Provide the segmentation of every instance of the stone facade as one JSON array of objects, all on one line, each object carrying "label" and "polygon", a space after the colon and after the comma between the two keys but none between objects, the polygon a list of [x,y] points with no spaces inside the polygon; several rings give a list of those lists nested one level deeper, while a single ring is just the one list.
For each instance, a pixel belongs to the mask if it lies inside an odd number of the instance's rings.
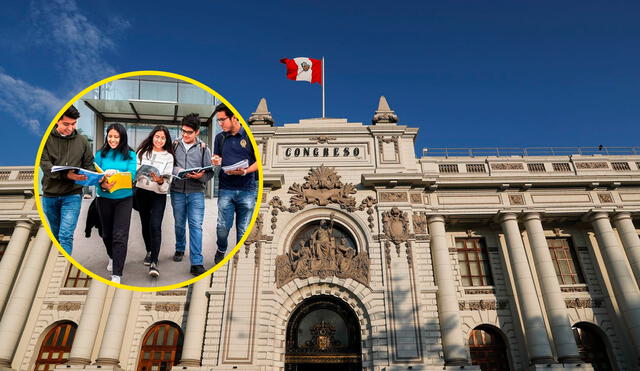
[{"label": "stone facade", "polygon": [[[472,369],[469,339],[474,329],[491,327],[503,338],[510,370],[547,368],[589,370],[591,366],[582,362],[571,326],[590,324],[602,335],[613,370],[637,370],[640,350],[640,242],[637,228],[640,209],[640,156],[620,156],[416,157],[414,143],[418,129],[400,124],[384,99],[370,126],[341,119],[311,119],[276,127],[264,100],[249,121],[262,155],[265,182],[259,221],[246,244],[226,266],[193,286],[168,292],[148,293],[120,291],[93,281],[87,288],[64,288],[70,266],[56,250],[43,242],[27,168],[0,168],[0,189],[3,236],[11,236],[0,269],[0,369],[33,370],[46,331],[62,320],[79,325],[66,369],[136,370],[140,361],[142,342],[151,325],[172,322],[183,331],[181,370],[282,370],[305,357],[292,351],[291,320],[309,304],[321,299],[345,309],[355,320],[359,365],[366,370],[415,370]],[[486,251],[490,282],[466,282],[457,248],[460,240],[481,241]],[[556,237],[572,245],[584,282],[566,284],[558,280],[547,241]],[[322,331],[333,331],[332,324],[315,327],[314,345],[325,350],[338,343],[338,335],[317,335]]]}]

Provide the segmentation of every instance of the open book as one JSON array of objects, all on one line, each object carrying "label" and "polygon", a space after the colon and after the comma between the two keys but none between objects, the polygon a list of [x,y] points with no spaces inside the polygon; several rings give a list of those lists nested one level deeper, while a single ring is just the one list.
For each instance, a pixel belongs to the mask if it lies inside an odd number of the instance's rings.
[{"label": "open book", "polygon": [[87,176],[86,180],[79,181],[75,181],[75,183],[84,186],[94,186],[99,184],[102,179],[104,175],[102,170],[95,164],[94,165],[97,170],[96,172],[77,167],[67,166],[52,166],[51,172],[67,171],[71,170],[76,172],[78,174]]},{"label": "open book", "polygon": [[142,177],[146,177],[149,181],[153,181],[152,174],[154,174],[158,177],[161,177],[161,174],[158,168],[154,166],[150,165],[141,165],[139,169],[137,170],[136,177],[138,178]]},{"label": "open book", "polygon": [[213,165],[209,165],[211,166],[192,168],[186,169],[181,171],[176,175],[171,175],[175,178],[180,179],[186,179],[186,174],[193,172],[197,173],[203,171],[212,170],[216,167]]},{"label": "open book", "polygon": [[115,183],[113,187],[111,188],[109,192],[112,193],[120,189],[132,189],[133,185],[132,184],[132,174],[129,172],[119,172],[107,178],[108,183]]}]

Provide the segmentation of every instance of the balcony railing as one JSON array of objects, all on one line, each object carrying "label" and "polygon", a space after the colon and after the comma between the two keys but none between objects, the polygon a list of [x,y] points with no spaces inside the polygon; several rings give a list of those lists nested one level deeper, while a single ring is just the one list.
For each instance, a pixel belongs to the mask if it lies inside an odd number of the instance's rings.
[{"label": "balcony railing", "polygon": [[535,156],[558,156],[581,155],[640,155],[640,147],[603,147],[531,147],[527,148],[517,147],[497,147],[475,148],[423,148],[423,156],[438,157],[486,157]]}]

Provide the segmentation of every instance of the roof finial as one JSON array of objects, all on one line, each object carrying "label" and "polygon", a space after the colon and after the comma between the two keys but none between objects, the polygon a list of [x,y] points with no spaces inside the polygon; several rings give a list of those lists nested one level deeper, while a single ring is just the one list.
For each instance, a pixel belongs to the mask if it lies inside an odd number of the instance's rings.
[{"label": "roof finial", "polygon": [[255,112],[249,117],[248,122],[251,125],[267,125],[274,126],[274,121],[271,114],[268,110],[267,105],[266,98],[262,97],[257,107]]},{"label": "roof finial", "polygon": [[377,124],[393,124],[398,122],[398,118],[394,111],[390,109],[389,105],[385,97],[381,95],[379,102],[378,108],[375,112],[373,117],[372,124],[376,125]]}]

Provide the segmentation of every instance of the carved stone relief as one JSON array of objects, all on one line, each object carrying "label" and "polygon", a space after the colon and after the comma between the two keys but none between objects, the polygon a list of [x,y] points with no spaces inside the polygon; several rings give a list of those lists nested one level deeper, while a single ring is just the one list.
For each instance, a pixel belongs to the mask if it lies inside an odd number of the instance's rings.
[{"label": "carved stone relief", "polygon": [[573,298],[571,299],[565,299],[565,304],[567,308],[575,308],[579,309],[586,308],[600,308],[602,305],[602,299],[582,298]]},{"label": "carved stone relief", "polygon": [[369,269],[370,261],[367,253],[363,251],[357,252],[355,246],[347,239],[339,235],[334,229],[333,214],[329,220],[324,219],[308,233],[303,234],[301,238],[297,239],[285,254],[276,257],[276,284],[279,288],[298,277],[302,279],[314,276],[318,276],[323,279],[332,276],[340,278],[351,278],[365,285],[369,285]]},{"label": "carved stone relief", "polygon": [[491,289],[465,289],[465,294],[471,295],[482,294],[495,294],[495,290],[490,288]]},{"label": "carved stone relief", "polygon": [[57,305],[57,310],[60,311],[70,312],[71,311],[77,311],[81,309],[81,303],[77,302],[62,302]]},{"label": "carved stone relief", "polygon": [[415,234],[426,234],[427,232],[427,220],[428,218],[425,212],[414,212],[413,215],[413,229]]},{"label": "carved stone relief", "polygon": [[311,141],[313,141],[319,144],[324,144],[330,142],[328,141],[336,140],[337,138],[333,136],[329,136],[321,135],[323,136],[312,137],[308,139]]},{"label": "carved stone relief", "polygon": [[524,196],[520,194],[511,194],[513,195],[509,195],[509,201],[511,205],[525,205]]},{"label": "carved stone relief", "polygon": [[524,170],[524,166],[523,163],[491,163],[491,168],[494,170]]},{"label": "carved stone relief", "polygon": [[256,264],[258,263],[259,259],[260,250],[262,246],[262,242],[272,240],[272,236],[267,236],[263,234],[263,224],[264,226],[263,218],[264,214],[259,214],[253,227],[249,235],[245,241],[245,257],[248,257],[250,250],[250,246],[255,243],[255,254]]},{"label": "carved stone relief", "polygon": [[588,287],[561,287],[561,291],[570,293],[573,292],[588,292]]},{"label": "carved stone relief", "polygon": [[380,192],[379,194],[381,202],[406,202],[408,201],[407,194],[406,192]]},{"label": "carved stone relief", "polygon": [[[378,150],[382,157],[381,162],[384,163],[399,163],[399,138],[396,136],[394,136],[389,138],[381,137],[378,138]],[[384,150],[385,144],[390,144],[388,143],[393,143],[393,159],[388,159],[384,158],[385,151]]]},{"label": "carved stone relief", "polygon": [[155,309],[156,311],[167,312],[176,312],[180,311],[181,304],[177,303],[156,303],[155,305]]},{"label": "carved stone relief", "polygon": [[614,201],[611,193],[598,193],[598,198],[601,203],[613,203]]},{"label": "carved stone relief", "polygon": [[395,206],[391,209],[382,213],[383,231],[385,237],[397,245],[405,241],[410,238],[409,225],[409,218],[406,212],[403,212]]},{"label": "carved stone relief", "polygon": [[609,169],[608,163],[606,162],[576,162],[574,166],[578,169]]},{"label": "carved stone relief", "polygon": [[417,193],[411,193],[410,196],[411,203],[417,204],[421,204],[422,203],[422,199],[421,194]]},{"label": "carved stone relief", "polygon": [[482,311],[489,310],[497,310],[506,309],[508,305],[507,301],[483,300],[477,301],[459,301],[459,310],[463,311],[468,310],[478,310]]}]

